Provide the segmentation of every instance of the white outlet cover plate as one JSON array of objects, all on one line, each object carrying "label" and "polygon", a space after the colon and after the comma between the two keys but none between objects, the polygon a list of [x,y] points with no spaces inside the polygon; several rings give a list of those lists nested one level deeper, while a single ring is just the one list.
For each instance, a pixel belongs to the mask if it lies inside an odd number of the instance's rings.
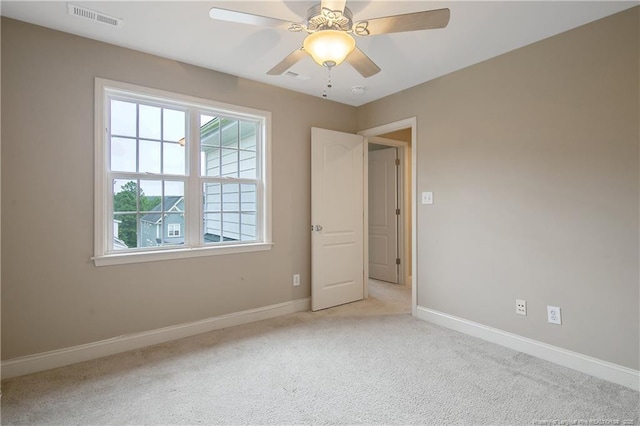
[{"label": "white outlet cover plate", "polygon": [[516,299],[516,313],[520,315],[526,316],[526,300]]},{"label": "white outlet cover plate", "polygon": [[561,325],[562,324],[561,315],[561,309],[558,307],[551,306],[547,306],[548,314],[548,321],[549,323]]}]

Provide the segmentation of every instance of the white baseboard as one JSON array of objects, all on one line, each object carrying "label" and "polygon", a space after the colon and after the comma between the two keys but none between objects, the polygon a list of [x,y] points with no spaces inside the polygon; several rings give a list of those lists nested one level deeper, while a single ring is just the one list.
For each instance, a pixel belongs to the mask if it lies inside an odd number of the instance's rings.
[{"label": "white baseboard", "polygon": [[141,348],[228,327],[254,322],[292,313],[310,310],[310,298],[306,298],[210,318],[198,321],[137,333],[122,336],[100,341],[8,360],[1,363],[1,377],[4,379],[47,370]]},{"label": "white baseboard", "polygon": [[420,319],[494,343],[573,369],[596,377],[640,391],[640,371],[629,368],[541,342],[474,322],[420,306],[416,310],[416,317]]}]

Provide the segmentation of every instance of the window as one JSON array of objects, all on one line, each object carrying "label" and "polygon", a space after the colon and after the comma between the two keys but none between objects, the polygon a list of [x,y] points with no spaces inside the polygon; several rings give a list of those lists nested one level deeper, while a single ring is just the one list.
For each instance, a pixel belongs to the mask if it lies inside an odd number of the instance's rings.
[{"label": "window", "polygon": [[95,264],[102,265],[270,249],[269,144],[270,113],[96,78],[96,224]]},{"label": "window", "polygon": [[168,223],[168,237],[180,237],[180,231],[181,225],[180,223],[176,223],[174,224],[170,223],[169,225]]}]

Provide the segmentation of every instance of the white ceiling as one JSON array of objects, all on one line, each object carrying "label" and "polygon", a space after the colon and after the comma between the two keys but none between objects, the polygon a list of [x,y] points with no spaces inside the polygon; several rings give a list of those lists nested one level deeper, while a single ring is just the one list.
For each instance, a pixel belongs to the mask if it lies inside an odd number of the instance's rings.
[{"label": "white ceiling", "polygon": [[[67,15],[67,2],[1,1],[0,13],[4,16],[231,74],[320,97],[327,79],[327,72],[308,57],[289,69],[307,79],[279,76],[269,76],[265,73],[287,55],[302,45],[304,34],[211,20],[208,10],[214,6],[298,22],[302,22],[307,10],[319,1],[288,0],[254,1],[77,1],[71,2],[124,20],[124,25],[117,28]],[[380,73],[366,80],[346,63],[334,68],[332,72],[332,87],[327,94],[330,100],[358,106],[598,19],[637,5],[639,1],[499,1],[409,1],[349,0],[346,4],[352,11],[356,20],[448,7],[451,11],[450,24],[443,29],[391,34],[357,38],[357,45],[383,69]],[[358,95],[352,94],[352,86],[365,86],[365,93]]]}]

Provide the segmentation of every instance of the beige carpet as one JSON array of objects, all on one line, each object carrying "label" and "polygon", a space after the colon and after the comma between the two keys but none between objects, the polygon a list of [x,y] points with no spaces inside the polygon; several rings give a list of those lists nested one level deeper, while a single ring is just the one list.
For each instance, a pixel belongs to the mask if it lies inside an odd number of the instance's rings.
[{"label": "beige carpet", "polygon": [[2,383],[2,424],[77,424],[81,425],[170,424],[514,424],[541,425],[566,424],[639,424],[640,393],[535,358],[415,319],[410,316],[410,290],[405,287],[372,282],[370,299],[316,313],[305,312],[217,331],[170,343],[32,375],[7,380]]}]

